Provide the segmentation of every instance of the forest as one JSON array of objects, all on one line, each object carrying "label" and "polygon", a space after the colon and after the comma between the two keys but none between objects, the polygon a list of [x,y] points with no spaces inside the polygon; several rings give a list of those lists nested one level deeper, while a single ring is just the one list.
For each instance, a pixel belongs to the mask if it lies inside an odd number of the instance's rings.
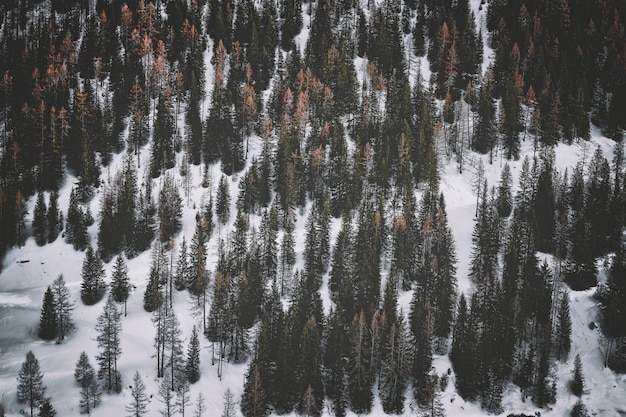
[{"label": "forest", "polygon": [[[583,399],[586,388],[580,356],[574,356],[570,294],[591,290],[598,306],[604,365],[617,374],[626,374],[626,181],[623,143],[626,126],[626,3],[618,0],[92,0],[4,0],[0,6],[0,259],[33,242],[42,250],[62,242],[83,259],[80,277],[54,276],[43,287],[36,338],[59,350],[80,332],[74,310],[97,305],[97,355],[71,358],[81,413],[90,414],[124,390],[127,415],[149,415],[145,382],[154,377],[160,387],[152,402],[163,416],[212,414],[202,401],[191,402],[189,392],[205,372],[221,374],[229,364],[246,367],[240,397],[227,390],[221,416],[320,415],[367,415],[377,410],[390,415],[446,415],[441,393],[451,384],[462,399],[493,415],[508,412],[502,398],[512,386],[538,410],[550,409],[557,400],[557,365],[573,360],[571,394],[578,398],[570,415],[590,415]],[[460,259],[441,182],[448,165],[459,175],[472,170],[475,206],[469,259]],[[28,348],[12,395],[29,416],[56,416],[55,397],[47,396],[41,365]],[[141,314],[152,325],[151,368],[128,375],[118,371],[124,322],[131,314]],[[563,144],[589,148],[572,169],[558,169],[556,149]],[[149,258],[149,273],[137,280],[129,264]],[[611,141],[611,154],[590,144],[594,131]],[[435,371],[433,359],[447,356],[451,367],[442,374]],[[192,316],[192,336],[183,338],[180,317]],[[138,294],[144,311],[128,310],[128,298]],[[488,183],[488,166],[498,166],[499,179]],[[191,300],[186,311],[174,308],[183,294]],[[208,347],[212,364],[200,363],[201,352]],[[468,276],[458,276],[460,262],[469,263]],[[460,291],[459,280],[469,280],[469,291]],[[0,280],[21,279],[3,274]]]}]

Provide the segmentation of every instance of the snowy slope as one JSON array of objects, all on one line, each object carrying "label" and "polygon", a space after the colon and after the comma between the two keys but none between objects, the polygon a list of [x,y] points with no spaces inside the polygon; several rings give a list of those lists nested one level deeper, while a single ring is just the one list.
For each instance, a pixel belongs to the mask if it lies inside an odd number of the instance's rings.
[{"label": "snowy slope", "polygon": [[[59,416],[70,417],[78,416],[79,388],[73,377],[74,367],[81,351],[86,351],[94,365],[97,352],[95,324],[106,300],[92,306],[84,306],[80,301],[80,274],[84,253],[75,251],[60,238],[55,242],[41,248],[30,238],[24,247],[11,250],[5,258],[0,280],[0,400],[9,416],[17,416],[24,407],[16,402],[16,378],[27,351],[32,350],[40,362],[47,391]],[[523,401],[518,389],[510,387],[503,399],[504,415],[515,413],[533,414],[537,411],[546,416],[566,416],[576,400],[569,392],[568,387],[574,357],[578,352],[582,358],[587,385],[584,401],[593,414],[603,416],[617,416],[626,414],[626,375],[617,375],[603,366],[599,329],[590,329],[589,324],[598,321],[598,307],[592,297],[594,289],[583,292],[570,292],[573,346],[569,362],[557,365],[558,391],[556,404],[549,410],[537,410],[529,400]],[[119,363],[124,388],[120,394],[105,394],[101,405],[91,412],[93,416],[120,415],[130,400],[129,385],[136,370],[140,372],[151,400],[148,416],[156,416],[161,406],[156,395],[158,388],[153,345],[154,333],[151,316],[143,310],[143,295],[147,281],[150,263],[150,250],[128,261],[130,279],[135,288],[128,301],[128,316],[122,318],[122,353]],[[476,200],[472,185],[479,159],[483,159],[485,175],[491,186],[498,183],[502,166],[499,157],[490,166],[487,157],[469,153],[465,171],[459,175],[456,161],[441,161],[441,189],[445,197],[449,220],[454,236],[459,261],[457,274],[460,292],[471,293],[473,284],[467,278]],[[36,335],[43,292],[59,274],[63,274],[77,304],[73,316],[78,328],[62,345],[40,341]],[[221,415],[224,392],[229,388],[237,401],[242,391],[246,365],[225,364],[221,381],[211,361],[211,343],[201,338],[201,380],[190,388],[191,410],[200,392],[206,401],[208,416]],[[613,143],[594,130],[589,144],[559,145],[556,149],[556,169],[572,168],[584,154],[588,157],[598,145],[610,159]],[[183,230],[177,237],[177,245],[185,236],[189,242],[194,232],[196,211],[212,190],[201,187],[202,167],[191,167],[192,189],[188,205],[184,197]],[[477,405],[466,402],[455,393],[453,375],[442,398],[448,416],[481,416],[485,414]],[[185,291],[176,294],[174,308],[180,321],[185,341],[189,338],[192,326],[199,322],[191,314],[191,300]],[[209,243],[208,270],[214,270],[219,242],[232,228],[232,221],[227,226],[216,229]],[[304,227],[308,210],[297,215],[295,248],[299,258],[295,268],[302,267],[301,253],[304,247]],[[207,77],[204,112],[208,111],[214,68],[210,63],[211,43],[205,55]],[[515,186],[524,156],[533,154],[532,142],[527,141],[523,146],[521,160],[510,162]],[[295,40],[303,52],[308,38],[310,17],[306,5],[303,9],[304,28]],[[68,178],[58,197],[60,205],[65,212],[74,178]],[[447,356],[435,357],[434,366],[439,376],[451,368]],[[472,0],[472,7],[486,37],[484,26],[485,10],[478,10],[479,0]],[[239,178],[235,175],[229,181],[233,214]],[[221,175],[219,164],[209,167],[214,191]],[[356,58],[356,68],[361,84],[366,65],[365,59]],[[250,158],[260,152],[261,138],[252,137]],[[410,291],[399,296],[401,306],[406,313],[411,297]],[[430,79],[426,58],[419,60],[423,79]],[[493,52],[485,46],[483,71],[487,68]],[[120,154],[112,162],[110,172],[114,173],[122,166]],[[321,291],[326,311],[330,306],[327,288],[324,284]],[[98,214],[100,201],[98,194],[91,203],[91,213]],[[372,417],[384,415],[380,403],[376,399]],[[332,221],[331,236],[333,241],[340,226],[340,220]],[[141,167],[148,166],[148,150],[143,149]],[[183,181],[176,168],[170,171],[182,187]],[[95,224],[89,231],[94,245],[97,228]],[[408,400],[404,415],[415,415]],[[113,262],[105,266],[109,280]],[[252,223],[258,224],[258,216],[253,216]],[[30,203],[31,213],[34,202],[32,198]],[[158,180],[153,189],[158,190]],[[325,415],[332,415],[326,408]]]}]

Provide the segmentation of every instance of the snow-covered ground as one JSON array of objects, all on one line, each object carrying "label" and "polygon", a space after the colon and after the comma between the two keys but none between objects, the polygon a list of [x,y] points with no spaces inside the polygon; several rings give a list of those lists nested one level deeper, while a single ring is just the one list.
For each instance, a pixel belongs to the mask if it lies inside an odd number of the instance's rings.
[{"label": "snow-covered ground", "polygon": [[[16,402],[17,375],[27,352],[31,349],[40,362],[47,391],[59,416],[78,417],[79,387],[74,378],[74,367],[82,350],[88,354],[93,365],[98,352],[95,327],[97,317],[101,314],[105,300],[93,306],[84,306],[80,301],[81,270],[84,253],[76,251],[60,237],[53,243],[39,248],[31,237],[23,247],[11,250],[6,257],[0,277],[0,401],[9,416],[17,416],[24,407]],[[511,413],[533,414],[538,411],[545,416],[567,416],[577,398],[569,393],[568,385],[575,354],[580,354],[583,364],[587,390],[583,399],[590,411],[597,416],[626,416],[626,375],[617,375],[603,366],[599,328],[590,328],[590,322],[598,323],[598,308],[591,291],[570,292],[572,323],[572,351],[568,362],[557,365],[558,387],[557,402],[548,410],[537,410],[529,399],[523,400],[518,389],[512,386],[505,393],[503,401],[504,415]],[[151,400],[147,416],[157,416],[161,405],[157,397],[158,385],[153,347],[154,333],[150,315],[143,310],[143,295],[148,278],[151,256],[149,250],[128,262],[130,280],[135,288],[128,301],[128,316],[122,318],[121,356],[118,364],[124,387],[120,394],[105,394],[100,405],[90,415],[104,417],[119,415],[130,401],[130,385],[135,371],[139,371]],[[458,290],[467,294],[472,291],[472,283],[467,279],[476,201],[473,183],[479,159],[483,160],[486,178],[490,185],[497,185],[503,164],[498,155],[490,166],[488,157],[467,152],[464,172],[459,174],[457,161],[441,161],[441,190],[445,197],[449,220],[454,236],[458,260]],[[77,306],[73,314],[78,329],[62,345],[38,340],[37,330],[44,291],[59,274],[63,274]],[[197,397],[201,393],[207,404],[206,416],[216,416],[222,413],[224,392],[228,389],[239,399],[242,392],[247,365],[224,364],[221,380],[217,374],[217,367],[211,364],[211,343],[201,338],[201,379],[190,388],[191,407],[186,412],[191,414]],[[556,146],[556,169],[573,168],[584,154],[588,160],[598,145],[610,159],[613,143],[594,130],[590,142]],[[192,190],[189,200],[183,197],[183,231],[177,236],[177,246],[184,237],[190,242],[195,226],[195,214],[212,190],[200,187],[202,167],[191,167]],[[482,416],[486,414],[477,405],[466,402],[455,393],[453,376],[441,398],[448,416]],[[214,271],[219,241],[232,228],[239,177],[234,175],[229,181],[231,196],[231,224],[216,229],[209,243],[208,270]],[[175,294],[174,309],[180,321],[185,341],[189,339],[193,325],[198,323],[191,313],[191,299],[185,291]],[[304,247],[306,212],[297,215],[295,248],[299,256]],[[522,144],[522,159],[509,162],[516,187],[524,155],[533,155],[533,144],[529,141]],[[210,62],[211,44],[205,58],[207,74],[204,116],[208,111],[214,69]],[[303,30],[295,39],[303,52],[309,35],[310,18],[306,5],[303,9]],[[68,178],[60,193],[59,204],[66,211],[73,178]],[[434,366],[439,376],[451,368],[447,356],[435,357]],[[485,37],[485,9],[478,10],[479,0],[472,0],[472,8]],[[221,174],[219,164],[209,168],[214,193]],[[363,80],[366,64],[365,59],[357,58],[355,62],[360,84]],[[261,138],[252,137],[250,158],[260,153]],[[431,78],[425,58],[419,60],[423,80]],[[409,292],[399,295],[400,303],[406,313],[411,298]],[[121,154],[114,158],[110,171],[114,173],[121,168]],[[101,199],[97,195],[91,203],[91,212],[97,215]],[[172,171],[184,197],[183,181],[175,167]],[[385,415],[377,399],[371,416]],[[333,220],[331,234],[333,241],[340,226],[340,220]],[[493,54],[485,42],[485,70]],[[149,160],[148,149],[143,149],[141,167],[147,166]],[[325,284],[322,295],[326,309],[331,305]],[[97,224],[88,229],[94,246]],[[407,399],[404,416],[414,416]],[[113,262],[105,266],[109,281]],[[155,181],[154,194],[158,195],[158,181]],[[30,213],[35,202],[30,199]],[[140,183],[145,174],[139,171]],[[323,415],[332,415],[326,408]],[[296,268],[302,265],[300,256]],[[253,216],[253,224],[259,217]]]}]

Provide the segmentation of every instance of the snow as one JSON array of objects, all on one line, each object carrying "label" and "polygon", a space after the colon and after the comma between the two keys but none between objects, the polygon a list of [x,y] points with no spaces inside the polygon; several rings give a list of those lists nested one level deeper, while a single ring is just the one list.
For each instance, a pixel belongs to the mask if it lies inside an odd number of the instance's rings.
[{"label": "snow", "polygon": [[[78,416],[79,388],[72,374],[81,351],[87,352],[93,366],[97,353],[95,323],[103,308],[105,299],[92,307],[80,303],[80,275],[84,254],[67,245],[60,236],[54,243],[39,248],[31,237],[23,247],[8,251],[0,276],[0,400],[9,416],[17,416],[24,407],[16,402],[16,377],[27,352],[32,349],[40,363],[47,391],[59,416],[69,417]],[[610,417],[626,414],[626,376],[616,374],[604,366],[600,330],[589,326],[592,322],[597,324],[599,311],[592,290],[570,293],[572,324],[572,351],[568,361],[557,365],[557,402],[547,410],[539,410],[513,386],[508,387],[503,398],[504,415],[511,413],[533,414],[538,411],[545,416],[566,416],[577,399],[569,393],[568,385],[575,355],[581,354],[587,390],[582,399],[593,414]],[[151,261],[150,250],[128,261],[130,281],[135,288],[128,299],[128,316],[122,318],[121,355],[118,365],[124,387],[120,394],[104,394],[102,403],[90,413],[95,417],[118,415],[130,401],[130,385],[135,371],[139,371],[151,400],[147,416],[156,416],[161,405],[157,398],[158,382],[156,375],[153,343],[154,331],[150,315],[143,310],[143,297]],[[459,293],[469,294],[473,289],[468,275],[476,202],[473,184],[480,159],[490,186],[498,184],[503,163],[498,154],[491,165],[488,157],[468,152],[464,171],[460,175],[456,160],[440,161],[441,190],[445,197],[449,223],[453,233],[459,262],[457,272]],[[37,334],[41,302],[45,290],[59,274],[63,274],[77,306],[72,315],[78,329],[60,345],[39,340]],[[224,364],[222,377],[218,379],[216,366],[211,365],[211,343],[201,337],[201,380],[190,387],[191,411],[199,392],[204,396],[209,416],[221,414],[224,393],[229,388],[237,401],[241,397],[247,364]],[[199,186],[203,176],[202,167],[190,167],[192,189],[188,201],[184,194],[184,181],[175,167],[171,172],[180,187],[183,204],[183,229],[176,239],[177,248],[184,236],[189,244],[195,228],[195,214],[215,191],[221,174],[219,163],[210,166],[211,187],[206,189]],[[588,160],[598,145],[608,158],[612,157],[613,143],[593,127],[590,142],[577,142],[572,145],[560,144],[555,148],[557,170],[571,169],[582,159]],[[487,414],[475,404],[466,402],[455,393],[453,372],[447,387],[441,396],[448,416],[483,416]],[[231,219],[226,226],[217,226],[209,243],[208,270],[214,271],[220,241],[233,227],[239,177],[235,175],[229,181],[231,200]],[[197,320],[191,313],[192,300],[186,292],[175,293],[174,309],[180,321],[185,345]],[[302,268],[306,217],[310,209],[310,202],[305,211],[297,213],[295,231],[296,268]],[[205,55],[206,76],[203,117],[207,116],[215,71],[210,60],[213,46],[211,41]],[[484,26],[486,9],[478,10],[479,0],[472,0],[471,4],[485,39],[484,72],[494,55],[487,45],[487,33]],[[300,51],[304,53],[309,34],[311,19],[308,5],[303,5],[303,31],[295,38]],[[515,188],[524,156],[534,154],[532,140],[522,143],[522,157],[517,161],[509,161]],[[69,176],[59,194],[59,205],[65,211],[75,179]],[[433,366],[438,375],[446,374],[451,367],[448,356],[435,356]],[[358,81],[362,85],[366,72],[367,59],[355,58]],[[145,181],[145,168],[150,160],[147,146],[140,154],[142,168],[138,174],[139,182]],[[249,160],[260,153],[263,140],[256,136],[251,138]],[[431,71],[424,56],[418,60],[423,80],[428,83]],[[326,275],[321,291],[325,312],[331,308]],[[405,313],[409,311],[411,291],[399,294],[399,304]],[[331,225],[331,243],[341,227],[341,219],[333,219]],[[122,154],[115,156],[110,169],[112,175],[122,166]],[[99,212],[100,199],[98,194],[89,205],[94,216]],[[371,416],[385,415],[377,398]],[[94,245],[97,224],[88,229]],[[112,260],[105,266],[108,282],[113,264]],[[414,415],[407,399],[404,416]],[[153,197],[158,197],[159,182],[154,180]],[[252,215],[251,222],[258,227],[259,217]],[[333,415],[326,406],[324,416]],[[32,214],[33,197],[29,202]],[[419,70],[415,65],[412,76]]]}]

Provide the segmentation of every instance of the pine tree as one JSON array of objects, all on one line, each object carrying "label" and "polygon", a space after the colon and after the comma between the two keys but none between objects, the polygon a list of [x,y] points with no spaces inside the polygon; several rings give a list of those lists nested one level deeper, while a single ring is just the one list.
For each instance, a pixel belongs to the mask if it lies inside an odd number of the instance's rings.
[{"label": "pine tree", "polygon": [[70,292],[65,283],[63,275],[59,275],[53,282],[52,289],[54,295],[55,301],[57,321],[58,335],[57,344],[64,340],[66,335],[70,333],[75,327],[75,325],[72,319],[72,311],[75,307],[75,303],[70,298]]},{"label": "pine tree", "polygon": [[572,374],[573,374],[572,379],[570,382],[570,389],[573,394],[579,397],[581,397],[584,391],[584,378],[582,366],[582,362],[579,354],[577,354],[574,361],[574,368]]},{"label": "pine tree", "polygon": [[98,317],[96,328],[98,332],[97,340],[100,353],[97,357],[99,366],[98,377],[103,380],[108,392],[113,391],[118,393],[122,390],[121,380],[121,376],[117,368],[117,362],[121,353],[120,341],[121,323],[121,313],[118,309],[114,301],[113,297],[109,296],[105,305],[103,313]]},{"label": "pine tree", "polygon": [[160,241],[164,243],[167,242],[179,232],[182,226],[181,220],[182,216],[182,201],[177,187],[172,176],[168,174],[165,178],[159,197],[159,208],[158,212],[159,218],[159,229]]},{"label": "pine tree", "polygon": [[124,303],[124,315],[127,316],[127,301],[130,291],[130,284],[128,274],[128,270],[123,255],[119,254],[113,268],[111,283],[111,293],[115,301],[119,303]]},{"label": "pine tree", "polygon": [[48,243],[52,243],[57,239],[59,232],[62,228],[62,215],[59,210],[58,203],[58,196],[57,192],[52,192],[50,195],[47,214],[47,223],[48,229],[47,233],[48,239]]},{"label": "pine tree", "polygon": [[145,311],[150,312],[156,311],[163,303],[163,294],[161,290],[161,281],[159,268],[158,261],[153,261],[150,272],[149,280],[144,294],[143,301],[143,306]]},{"label": "pine tree", "polygon": [[56,338],[58,334],[57,308],[56,306],[53,292],[50,286],[48,286],[44,296],[40,318],[39,331],[38,333],[40,338],[46,340],[52,340]]},{"label": "pine tree", "polygon": [[262,379],[260,366],[256,361],[252,361],[246,375],[242,397],[240,405],[242,414],[246,417],[266,417],[269,413],[265,389],[262,384]]},{"label": "pine tree", "polygon": [[184,236],[180,247],[173,280],[175,288],[179,291],[185,290],[188,286],[189,269],[187,244]]},{"label": "pine tree", "polygon": [[562,297],[557,315],[556,350],[556,354],[559,360],[566,361],[568,357],[571,347],[571,336],[572,324],[570,314],[569,296],[567,292],[565,292]]},{"label": "pine tree", "polygon": [[72,189],[70,196],[69,205],[66,218],[66,227],[65,238],[66,242],[72,244],[76,250],[84,250],[87,245],[87,223],[85,214],[79,204],[79,198],[75,189]]},{"label": "pine tree", "polygon": [[37,195],[37,198],[34,210],[34,215],[32,225],[35,238],[36,242],[38,246],[43,246],[47,241],[47,235],[48,229],[47,220],[46,216],[47,210],[43,193],[40,190]]},{"label": "pine tree", "polygon": [[[57,414],[49,399],[45,399],[39,408],[39,412],[38,417],[55,417]],[[1,412],[0,415],[2,415]]]},{"label": "pine tree", "polygon": [[230,191],[226,176],[222,175],[218,187],[216,199],[216,213],[219,223],[224,225],[228,222],[230,215]]},{"label": "pine tree", "polygon": [[81,299],[85,305],[91,305],[95,304],[101,300],[104,294],[106,288],[104,280],[104,273],[105,275],[103,264],[98,253],[89,245],[87,249],[86,256],[83,262],[82,270]]},{"label": "pine tree", "polygon": [[82,351],[76,364],[75,369],[74,376],[76,381],[81,384],[86,375],[91,372],[93,374],[95,373],[88,356],[85,351]]},{"label": "pine tree", "polygon": [[506,218],[511,214],[513,201],[511,188],[512,186],[512,178],[509,164],[506,163],[501,173],[500,182],[497,193],[496,201],[498,213],[501,217]]},{"label": "pine tree", "polygon": [[190,293],[196,297],[199,304],[207,288],[209,276],[206,267],[206,261],[207,253],[206,244],[207,238],[201,223],[197,222],[193,238],[190,246],[187,285]]},{"label": "pine tree", "polygon": [[187,380],[192,384],[198,381],[200,377],[200,344],[197,329],[195,325],[192,330],[192,334],[189,342],[187,354],[187,358],[185,368],[185,372]]},{"label": "pine tree", "polygon": [[572,408],[570,415],[572,417],[587,417],[590,415],[589,414],[585,405],[582,401],[583,400],[579,398]]},{"label": "pine tree", "polygon": [[39,363],[32,351],[29,351],[26,356],[26,359],[23,363],[18,376],[17,395],[17,401],[22,404],[26,403],[30,408],[30,417],[34,417],[34,412],[45,399],[44,395],[47,388],[43,384],[43,374],[40,369]]},{"label": "pine tree", "polygon": [[136,371],[133,380],[133,384],[131,388],[131,401],[125,408],[127,413],[127,417],[143,417],[147,412],[147,408],[150,401],[146,393],[146,388],[144,384],[138,371]]}]

